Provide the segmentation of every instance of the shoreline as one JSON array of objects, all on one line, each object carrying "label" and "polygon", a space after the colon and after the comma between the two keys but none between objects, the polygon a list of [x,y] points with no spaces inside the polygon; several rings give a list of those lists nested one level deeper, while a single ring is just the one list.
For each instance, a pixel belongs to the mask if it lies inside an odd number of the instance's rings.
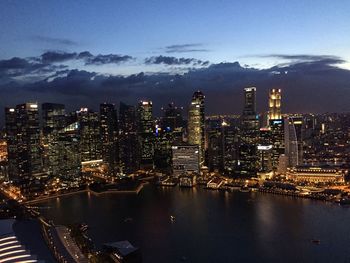
[{"label": "shoreline", "polygon": [[[109,190],[98,192],[92,190],[88,188],[81,190],[49,196],[44,197],[37,199],[29,200],[22,203],[23,205],[27,205],[36,204],[47,201],[53,199],[73,195],[83,193],[89,193],[95,196],[99,196],[109,194],[139,194],[142,189],[143,189],[144,185],[151,184],[147,181],[141,183],[136,189],[130,190]],[[328,198],[324,196],[322,197],[311,196],[293,192],[285,192],[278,190],[266,189],[262,188],[258,188],[255,192],[267,194],[287,196],[297,198],[308,199],[325,202],[338,203],[335,198],[328,197]],[[240,189],[215,189],[207,188],[203,187],[204,190],[208,191],[221,191],[249,193],[255,193],[251,189],[248,191],[240,191]],[[175,186],[166,185],[166,187],[174,188]],[[154,185],[158,187],[163,185]]]},{"label": "shoreline", "polygon": [[144,182],[143,181],[136,189],[132,190],[108,190],[100,192],[96,192],[88,188],[82,190],[74,191],[66,193],[57,194],[50,196],[46,196],[41,198],[35,199],[30,200],[22,202],[23,205],[27,205],[36,204],[47,201],[52,199],[73,195],[83,193],[90,193],[96,196],[99,196],[105,194],[138,194],[142,190],[144,185],[148,183]]}]

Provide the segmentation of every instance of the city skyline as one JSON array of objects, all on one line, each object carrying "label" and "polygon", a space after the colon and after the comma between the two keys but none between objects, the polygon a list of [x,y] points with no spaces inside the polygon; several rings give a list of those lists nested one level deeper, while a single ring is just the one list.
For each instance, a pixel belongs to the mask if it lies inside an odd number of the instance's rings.
[{"label": "city skyline", "polygon": [[[350,9],[349,3],[342,1],[332,4],[325,1],[316,6],[311,0],[300,3],[273,1],[266,3],[224,1],[216,4],[208,2],[199,4],[195,1],[166,4],[156,0],[148,4],[132,1],[127,4],[105,1],[86,5],[79,2],[44,3],[9,1],[2,1],[1,6],[0,32],[4,43],[0,48],[0,97],[0,107],[17,104],[23,101],[63,102],[72,110],[82,105],[97,109],[99,102],[116,103],[123,101],[130,104],[139,99],[153,99],[157,115],[160,108],[171,101],[183,106],[189,105],[187,99],[194,90],[201,89],[207,96],[207,113],[240,113],[240,89],[249,86],[256,86],[260,91],[257,98],[259,112],[267,108],[264,98],[270,88],[283,89],[288,100],[283,102],[285,112],[346,112],[350,110],[347,101],[350,97],[349,83],[350,79],[350,55],[346,48],[349,44],[348,30],[349,20],[347,14]],[[136,20],[128,19],[136,15]]]},{"label": "city skyline", "polygon": [[350,235],[350,74],[350,2],[345,0],[333,1],[248,0],[244,1],[181,0],[175,1],[153,0],[98,0],[84,1],[0,0],[0,262],[74,262],[78,263],[205,262],[348,262]]}]

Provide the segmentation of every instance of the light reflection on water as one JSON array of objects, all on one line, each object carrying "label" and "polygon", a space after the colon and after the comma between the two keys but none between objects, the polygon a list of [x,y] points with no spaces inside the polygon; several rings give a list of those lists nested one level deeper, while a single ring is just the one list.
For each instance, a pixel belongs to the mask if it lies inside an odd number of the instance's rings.
[{"label": "light reflection on water", "polygon": [[[108,242],[117,241],[126,239],[142,249],[144,262],[180,262],[184,256],[188,262],[272,262],[336,262],[345,262],[350,261],[348,254],[348,244],[350,244],[350,209],[324,202],[258,193],[223,192],[200,189],[180,189],[176,187],[157,188],[149,184],[137,195],[124,195],[116,194],[95,196],[85,193],[61,198],[40,204],[42,206],[50,206],[54,209],[42,210],[43,214],[58,224],[68,224],[74,222],[86,222],[90,227],[89,234],[98,245]],[[320,239],[321,243],[317,245],[311,242],[312,239]],[[171,216],[176,217],[172,223]],[[133,220],[124,220],[129,217]]]}]

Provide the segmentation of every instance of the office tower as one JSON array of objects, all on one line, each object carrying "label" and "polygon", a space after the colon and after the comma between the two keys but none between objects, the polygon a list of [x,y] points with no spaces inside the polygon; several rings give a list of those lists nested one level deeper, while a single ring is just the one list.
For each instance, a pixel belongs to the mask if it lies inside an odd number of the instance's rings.
[{"label": "office tower", "polygon": [[303,120],[302,116],[292,116],[285,119],[286,126],[285,129],[285,153],[288,159],[288,165],[292,167],[303,164]]},{"label": "office tower", "polygon": [[200,170],[200,162],[199,164],[200,158],[199,145],[175,145],[173,146],[172,147],[172,164],[173,176],[178,177],[183,174],[192,173],[199,174]]},{"label": "office tower", "polygon": [[188,125],[188,143],[192,145],[198,145],[200,154],[200,161],[201,167],[204,163],[205,149],[205,106],[204,101],[205,97],[201,91],[197,91],[193,94],[191,103],[189,108]]},{"label": "office tower", "polygon": [[16,106],[15,108],[5,108],[6,127],[8,151],[9,173],[9,179],[23,187],[26,187],[26,185],[31,179],[35,179],[41,172],[42,166],[40,142],[39,115],[37,103],[25,103]]},{"label": "office tower", "polygon": [[258,171],[260,173],[269,173],[273,171],[272,161],[273,153],[273,146],[271,145],[258,145],[257,147],[259,160]]},{"label": "office tower", "polygon": [[273,148],[272,150],[273,154],[272,160],[272,164],[274,171],[277,170],[279,163],[279,159],[281,155],[285,153],[284,128],[284,119],[278,119],[276,120],[270,120],[271,137],[271,141]]},{"label": "office tower", "polygon": [[140,153],[140,165],[145,168],[153,167],[154,148],[153,119],[152,101],[147,101],[143,100],[138,103],[136,115],[137,119],[137,128],[139,144]]},{"label": "office tower", "polygon": [[176,140],[176,132],[173,132],[169,129],[165,129],[161,128],[161,125],[157,124],[156,123],[155,130],[154,153],[154,165],[155,169],[159,170],[166,173],[170,171],[171,167],[171,163],[172,153],[171,146],[175,143],[173,142],[177,142],[180,140]]},{"label": "office tower", "polygon": [[259,119],[256,113],[256,87],[249,87],[244,89],[244,101],[243,114],[241,117],[241,121],[239,137],[239,154],[237,164],[237,170],[238,176],[242,177],[246,177],[255,176],[257,171],[258,161],[257,151],[257,147],[259,136]]},{"label": "office tower", "polygon": [[246,116],[255,116],[256,114],[256,87],[246,87],[248,88],[244,88],[244,104],[243,115]]},{"label": "office tower", "polygon": [[117,112],[113,104],[102,103],[104,104],[100,104],[100,124],[102,144],[102,157],[103,161],[107,164],[108,168],[108,173],[111,175],[115,175],[117,171],[119,159],[118,144],[118,125]]},{"label": "office tower", "polygon": [[224,174],[231,177],[235,175],[238,166],[239,144],[239,131],[237,126],[227,122],[223,122],[222,125],[222,160],[223,164],[222,170]]},{"label": "office tower", "polygon": [[214,171],[223,171],[223,135],[222,130],[223,132],[222,126],[228,125],[222,118],[218,118],[214,117],[215,118],[210,118],[206,120],[206,133],[207,139],[206,137],[207,147],[207,158],[206,162],[208,165],[209,171],[213,172]]},{"label": "office tower", "polygon": [[183,126],[183,108],[181,107],[176,107],[174,103],[170,103],[167,108],[162,108],[163,115],[161,121],[161,126],[163,130],[172,131],[172,132],[176,131],[180,131],[181,133]]},{"label": "office tower", "polygon": [[57,175],[64,181],[70,184],[70,186],[76,186],[76,182],[80,180],[81,170],[81,164],[80,141],[80,131],[79,122],[75,121],[77,122],[70,123],[62,129],[58,131],[58,157],[59,163]]},{"label": "office tower", "polygon": [[47,171],[49,175],[58,175],[60,163],[59,160],[59,152],[58,145],[59,135],[59,131],[65,127],[65,108],[63,104],[49,103],[42,103],[43,137],[42,143],[43,147],[43,166],[45,171]]},{"label": "office tower", "polygon": [[80,130],[80,144],[81,160],[82,162],[96,160],[101,159],[101,152],[102,144],[101,140],[100,131],[99,114],[90,110],[87,108],[82,108],[76,112]]},{"label": "office tower", "polygon": [[269,92],[269,120],[277,120],[282,119],[281,112],[281,89],[271,89]]},{"label": "office tower", "polygon": [[43,103],[42,106],[42,113],[43,127],[43,131],[44,135],[48,134],[54,131],[62,129],[65,125],[65,107],[63,104],[51,103]]},{"label": "office tower", "polygon": [[128,174],[133,172],[139,169],[139,160],[138,156],[139,148],[137,136],[136,116],[135,107],[130,105],[125,104],[120,101],[119,116],[119,150],[120,166],[120,170],[124,173]]}]

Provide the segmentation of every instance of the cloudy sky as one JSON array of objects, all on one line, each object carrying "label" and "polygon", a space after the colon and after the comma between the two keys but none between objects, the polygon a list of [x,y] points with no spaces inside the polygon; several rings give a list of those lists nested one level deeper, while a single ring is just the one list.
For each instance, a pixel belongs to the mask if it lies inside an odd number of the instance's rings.
[{"label": "cloudy sky", "polygon": [[328,111],[350,111],[350,2],[346,0],[332,1],[285,1],[281,0],[253,1],[189,1],[133,1],[11,1],[1,0],[0,8],[0,107],[30,100],[41,102],[64,102],[70,110],[85,105],[97,109],[100,102],[108,101],[117,103],[121,101],[134,104],[139,99],[149,98],[154,101],[155,111],[172,100],[186,107],[194,90],[202,89],[207,96],[207,113],[240,113],[242,106],[242,88],[248,85],[256,85],[258,92],[258,110],[266,110],[267,104],[266,97],[268,89],[275,87],[282,88],[284,94],[283,103],[285,112]]}]

